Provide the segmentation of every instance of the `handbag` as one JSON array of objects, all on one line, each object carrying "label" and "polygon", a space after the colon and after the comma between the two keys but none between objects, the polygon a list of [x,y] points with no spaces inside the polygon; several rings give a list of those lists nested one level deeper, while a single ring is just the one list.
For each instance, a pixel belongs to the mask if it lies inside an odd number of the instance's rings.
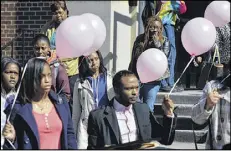
[{"label": "handbag", "polygon": [[[208,61],[204,61],[202,67],[199,79],[197,84],[197,88],[202,89],[204,88],[205,84],[209,81],[213,79],[215,79],[219,77],[222,77],[223,75],[223,66],[220,61],[220,54],[217,46],[215,43],[215,49],[214,54],[212,60],[212,62]],[[215,58],[217,57],[217,62],[215,62]]]}]

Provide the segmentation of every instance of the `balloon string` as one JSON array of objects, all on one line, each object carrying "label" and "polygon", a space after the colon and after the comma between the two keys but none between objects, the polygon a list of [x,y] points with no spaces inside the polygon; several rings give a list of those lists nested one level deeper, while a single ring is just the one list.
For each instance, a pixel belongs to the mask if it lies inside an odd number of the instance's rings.
[{"label": "balloon string", "polygon": [[168,96],[168,98],[170,94],[171,96],[171,94],[177,83],[178,83],[182,76],[185,72],[188,67],[189,67],[190,63],[194,60],[195,56],[192,56],[190,61],[188,63],[183,71],[180,76],[174,84],[169,93]]},{"label": "balloon string", "polygon": [[230,72],[221,82],[222,83],[230,76]]},{"label": "balloon string", "polygon": [[16,100],[18,96],[21,85],[22,81],[23,78],[27,67],[27,64],[26,64],[23,70],[23,71],[20,83],[19,85],[14,99],[13,102],[9,115],[7,121],[11,120],[10,119],[10,117],[12,113]]},{"label": "balloon string", "polygon": [[10,145],[11,145],[14,150],[16,150],[16,148],[10,140],[6,139]]}]

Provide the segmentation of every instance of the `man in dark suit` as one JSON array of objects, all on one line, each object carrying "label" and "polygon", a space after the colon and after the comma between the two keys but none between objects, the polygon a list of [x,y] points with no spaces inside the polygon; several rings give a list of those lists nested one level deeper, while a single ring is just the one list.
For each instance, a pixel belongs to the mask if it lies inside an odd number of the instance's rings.
[{"label": "man in dark suit", "polygon": [[168,145],[172,144],[174,137],[175,133],[176,117],[173,112],[173,102],[169,99],[165,99],[162,104],[162,108],[164,109],[163,126],[158,123],[146,104],[138,102],[139,88],[139,83],[137,78],[134,73],[124,70],[119,72],[114,76],[113,81],[113,85],[116,96],[113,100],[111,100],[109,106],[104,106],[98,109],[92,111],[89,116],[88,123],[88,149],[96,149],[101,148],[107,146],[119,145],[131,142],[139,141],[146,142],[152,140],[156,140],[163,144]]}]

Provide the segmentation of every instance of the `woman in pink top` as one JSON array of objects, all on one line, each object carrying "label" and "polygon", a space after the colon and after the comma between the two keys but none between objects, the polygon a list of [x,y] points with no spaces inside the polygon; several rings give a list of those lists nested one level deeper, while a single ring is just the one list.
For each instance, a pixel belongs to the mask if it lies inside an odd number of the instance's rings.
[{"label": "woman in pink top", "polygon": [[13,127],[9,122],[7,125],[5,131],[8,132],[8,138],[11,136],[11,140],[14,144],[17,149],[77,149],[77,144],[73,129],[72,119],[71,119],[69,107],[67,101],[65,97],[61,97],[55,94],[51,89],[52,81],[51,70],[48,63],[44,59],[33,58],[28,61],[28,65],[22,82],[22,86],[20,90],[19,99],[21,103],[14,106],[18,109],[18,111],[14,120]]}]

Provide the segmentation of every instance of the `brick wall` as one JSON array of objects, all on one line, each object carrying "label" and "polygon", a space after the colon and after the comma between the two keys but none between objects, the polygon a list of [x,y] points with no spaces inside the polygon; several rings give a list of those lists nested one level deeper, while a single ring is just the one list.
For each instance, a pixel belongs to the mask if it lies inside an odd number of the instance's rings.
[{"label": "brick wall", "polygon": [[[52,2],[53,1],[1,1],[1,47],[3,47],[6,43],[10,41],[18,35],[20,34],[19,28],[20,29],[39,30],[51,19],[50,6]],[[33,36],[33,32],[26,32],[25,35],[24,59],[27,60],[31,57],[33,53],[32,50],[31,43]],[[12,56],[18,60],[18,61],[22,62],[22,36],[16,40],[13,44],[14,45],[13,49],[14,55]],[[11,56],[11,46],[8,46],[6,49],[1,52],[3,57],[4,56]]]}]

